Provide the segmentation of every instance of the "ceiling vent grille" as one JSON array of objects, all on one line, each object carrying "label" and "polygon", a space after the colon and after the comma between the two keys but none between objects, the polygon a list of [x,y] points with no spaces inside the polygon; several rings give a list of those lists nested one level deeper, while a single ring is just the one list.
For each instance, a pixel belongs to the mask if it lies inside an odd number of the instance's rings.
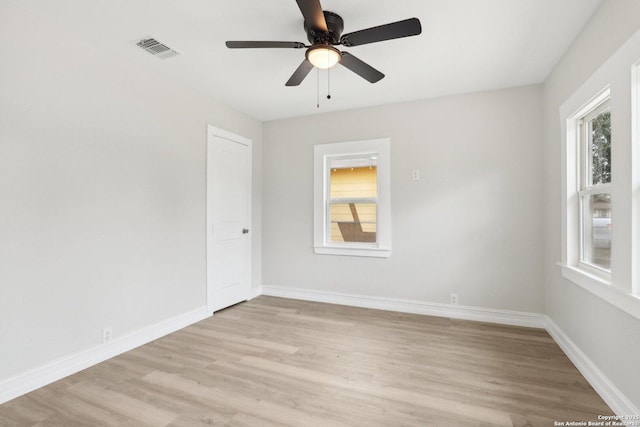
[{"label": "ceiling vent grille", "polygon": [[165,59],[171,57],[178,55],[178,52],[174,50],[152,38],[144,39],[137,43],[137,45],[149,53],[159,58]]}]

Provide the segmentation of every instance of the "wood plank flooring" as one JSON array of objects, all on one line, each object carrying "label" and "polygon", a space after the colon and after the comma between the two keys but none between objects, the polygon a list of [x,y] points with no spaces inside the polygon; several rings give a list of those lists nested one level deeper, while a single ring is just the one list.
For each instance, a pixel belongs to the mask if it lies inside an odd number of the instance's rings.
[{"label": "wood plank flooring", "polygon": [[283,299],[263,296],[217,313],[213,317],[28,394],[0,406],[0,426],[196,426],[205,425],[260,426],[553,426],[555,421],[596,421],[598,415],[613,414],[545,331],[540,330]]}]

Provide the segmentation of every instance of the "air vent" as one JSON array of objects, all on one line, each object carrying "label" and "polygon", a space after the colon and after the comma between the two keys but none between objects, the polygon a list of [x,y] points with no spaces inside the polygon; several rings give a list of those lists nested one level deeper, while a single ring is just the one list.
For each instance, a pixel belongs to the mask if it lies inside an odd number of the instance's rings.
[{"label": "air vent", "polygon": [[137,45],[149,53],[159,58],[165,59],[171,57],[178,55],[178,52],[174,50],[152,38],[144,39],[137,43]]}]

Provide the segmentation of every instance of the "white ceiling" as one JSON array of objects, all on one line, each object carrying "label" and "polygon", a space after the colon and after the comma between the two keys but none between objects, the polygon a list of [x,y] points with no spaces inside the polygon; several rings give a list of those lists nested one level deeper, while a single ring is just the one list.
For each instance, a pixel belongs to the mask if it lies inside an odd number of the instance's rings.
[{"label": "white ceiling", "polygon": [[[55,0],[14,0],[15,4],[56,22],[77,36],[95,43],[182,84],[187,85],[261,121],[448,95],[539,83],[543,81],[599,5],[600,0],[321,0],[323,8],[341,15],[345,23],[345,33],[412,17],[420,18],[423,30],[418,36],[344,49],[386,74],[380,82],[373,85],[340,65],[331,70],[331,100],[326,99],[327,90],[326,71],[320,72],[320,109],[316,108],[318,77],[314,69],[300,87],[285,87],[285,83],[304,57],[304,50],[284,49],[227,49],[223,43],[228,40],[256,40],[299,41],[308,44],[301,15],[295,0]],[[136,41],[151,36],[180,52],[180,56],[162,60],[152,56],[135,46]]]}]

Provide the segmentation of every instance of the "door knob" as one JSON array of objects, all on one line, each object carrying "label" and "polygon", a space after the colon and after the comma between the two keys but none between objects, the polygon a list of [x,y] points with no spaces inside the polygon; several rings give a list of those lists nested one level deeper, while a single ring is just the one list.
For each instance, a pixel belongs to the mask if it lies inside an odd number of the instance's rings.
[{"label": "door knob", "polygon": [[247,234],[249,233],[249,229],[245,228],[243,230],[242,228],[242,232],[243,234]]}]

